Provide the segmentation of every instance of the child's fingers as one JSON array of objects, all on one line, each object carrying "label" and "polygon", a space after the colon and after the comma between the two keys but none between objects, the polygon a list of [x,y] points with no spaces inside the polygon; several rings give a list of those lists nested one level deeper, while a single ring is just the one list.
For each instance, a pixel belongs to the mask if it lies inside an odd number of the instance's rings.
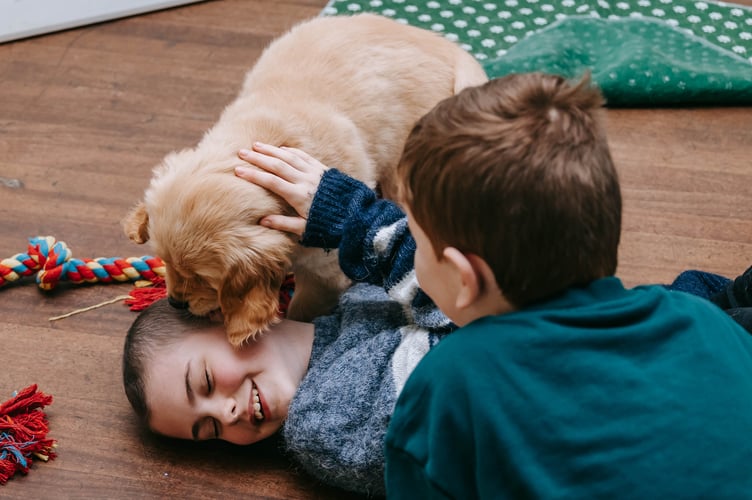
[{"label": "child's fingers", "polygon": [[264,188],[269,190],[287,200],[295,197],[294,185],[273,173],[261,170],[241,166],[235,167],[235,173],[238,177]]},{"label": "child's fingers", "polygon": [[266,171],[247,167],[239,166],[235,168],[235,172],[238,177],[255,184],[276,194],[282,198],[302,217],[307,217],[308,212],[312,203],[313,195],[317,185],[304,182],[300,183],[289,182],[274,174]]},{"label": "child's fingers", "polygon": [[[238,157],[248,163],[293,183],[299,175],[299,170],[282,158],[279,158],[276,154],[272,155],[264,151],[258,151],[245,149],[241,149],[238,153]],[[279,148],[274,148],[280,151]]]},{"label": "child's fingers", "polygon": [[323,171],[329,168],[321,163],[321,162],[304,151],[296,148],[288,147],[282,147],[281,150],[288,151],[295,155],[312,168]]},{"label": "child's fingers", "polygon": [[291,151],[291,148],[277,147],[263,143],[258,142],[254,142],[253,147],[254,151],[276,159],[281,163],[270,164],[279,170],[278,176],[284,173],[289,176],[302,172],[306,172],[308,168],[307,160]]},{"label": "child's fingers", "polygon": [[294,217],[279,215],[268,215],[261,219],[260,224],[268,228],[290,233],[300,236],[304,233],[306,222],[306,220],[301,217]]},{"label": "child's fingers", "polygon": [[280,148],[260,143],[254,143],[254,151],[244,149],[238,152],[239,157],[259,169],[236,166],[236,176],[256,184],[280,196],[303,217],[307,217],[313,198],[326,168],[319,162],[311,158],[310,162],[288,148]]},{"label": "child's fingers", "polygon": [[253,145],[253,149],[258,152],[278,159],[284,162],[290,167],[304,174],[320,177],[328,168],[318,160],[301,149],[286,146],[278,147],[272,146],[264,143],[256,142]]}]

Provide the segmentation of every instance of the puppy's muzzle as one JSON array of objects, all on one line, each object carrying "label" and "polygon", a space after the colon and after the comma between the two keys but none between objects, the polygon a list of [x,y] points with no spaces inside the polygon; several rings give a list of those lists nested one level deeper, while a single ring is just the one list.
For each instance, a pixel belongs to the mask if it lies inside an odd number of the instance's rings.
[{"label": "puppy's muzzle", "polygon": [[182,301],[178,300],[171,296],[168,296],[168,302],[173,308],[180,309],[188,309],[190,303]]}]

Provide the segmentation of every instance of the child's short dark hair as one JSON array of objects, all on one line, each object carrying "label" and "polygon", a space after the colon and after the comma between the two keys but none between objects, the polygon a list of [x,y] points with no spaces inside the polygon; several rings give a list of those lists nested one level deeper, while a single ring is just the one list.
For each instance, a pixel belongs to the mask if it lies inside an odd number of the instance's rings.
[{"label": "child's short dark hair", "polygon": [[145,376],[147,364],[155,361],[155,354],[161,349],[172,345],[190,333],[209,328],[213,323],[207,318],[194,316],[186,310],[179,310],[169,305],[167,299],[161,299],[152,304],[138,315],[129,329],[125,339],[122,362],[123,382],[126,395],[128,400],[143,424],[148,426],[150,414],[146,399],[145,388]]},{"label": "child's short dark hair", "polygon": [[443,101],[418,122],[408,137],[398,170],[401,188],[400,197],[431,242],[438,257],[447,245],[477,255],[488,262],[505,297],[514,305],[521,307],[576,285],[615,273],[621,228],[621,196],[617,173],[611,157],[601,116],[604,102],[601,93],[590,85],[589,74],[575,85],[558,76],[532,73],[511,75],[469,88]]}]

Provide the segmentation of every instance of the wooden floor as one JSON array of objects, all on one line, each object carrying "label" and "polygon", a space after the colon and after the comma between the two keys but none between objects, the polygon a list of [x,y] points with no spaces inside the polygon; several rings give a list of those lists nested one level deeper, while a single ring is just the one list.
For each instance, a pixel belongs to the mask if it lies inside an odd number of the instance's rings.
[{"label": "wooden floor", "polygon": [[[66,242],[78,258],[143,256],[148,251],[127,241],[118,222],[146,188],[152,167],[170,150],[193,146],[236,94],[243,76],[267,42],[297,21],[320,13],[326,0],[217,0],[21,41],[0,45],[0,260],[26,251],[28,238],[47,234]],[[51,323],[48,318],[128,293],[130,285],[67,286],[44,294],[28,279],[0,289],[0,401],[33,382],[55,397],[48,411],[52,436],[59,442],[59,458],[47,464],[36,463],[28,476],[18,476],[0,489],[0,498],[231,498],[243,496],[274,498],[327,498],[348,497],[295,472],[294,466],[278,453],[274,442],[252,447],[196,446],[157,439],[139,432],[123,393],[120,376],[120,357],[124,333],[136,315],[120,303]],[[736,274],[752,263],[752,108],[609,110],[610,141],[622,178],[625,202],[624,229],[618,274],[628,284],[669,281],[684,268],[699,268],[724,274]]]}]

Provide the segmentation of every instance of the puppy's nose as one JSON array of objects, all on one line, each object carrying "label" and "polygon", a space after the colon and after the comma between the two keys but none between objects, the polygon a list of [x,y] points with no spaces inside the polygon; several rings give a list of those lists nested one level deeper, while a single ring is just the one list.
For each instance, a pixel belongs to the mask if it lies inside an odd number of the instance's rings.
[{"label": "puppy's nose", "polygon": [[168,302],[173,308],[180,309],[186,309],[189,307],[189,303],[178,300],[171,296],[168,296]]}]

